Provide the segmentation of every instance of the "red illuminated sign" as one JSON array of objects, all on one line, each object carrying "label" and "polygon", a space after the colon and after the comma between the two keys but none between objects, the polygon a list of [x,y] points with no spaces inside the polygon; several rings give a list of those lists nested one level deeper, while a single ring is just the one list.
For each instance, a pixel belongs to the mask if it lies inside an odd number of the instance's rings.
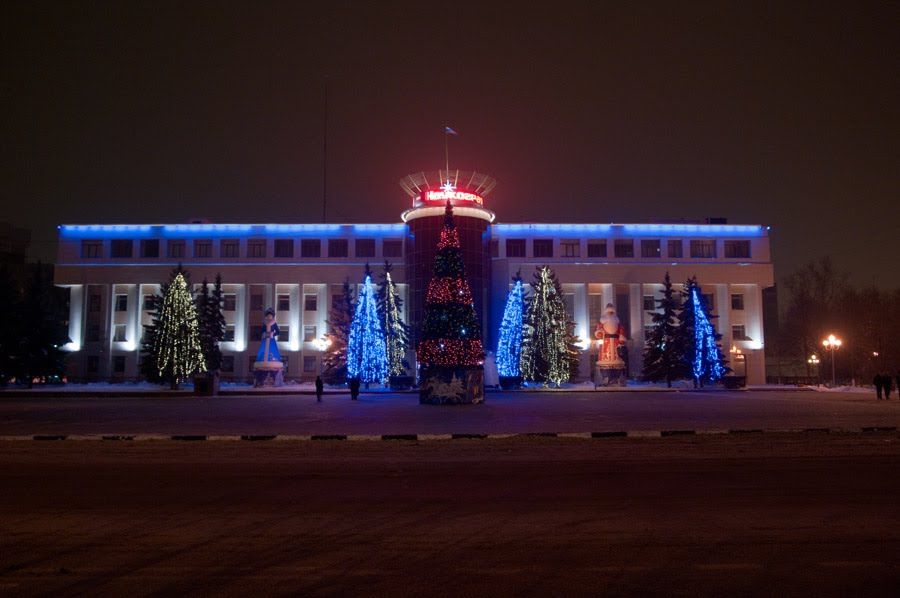
[{"label": "red illuminated sign", "polygon": [[455,202],[468,202],[483,205],[483,198],[479,195],[472,193],[459,191],[435,190],[430,190],[415,198],[415,202],[423,201],[429,203],[445,203],[449,200]]}]

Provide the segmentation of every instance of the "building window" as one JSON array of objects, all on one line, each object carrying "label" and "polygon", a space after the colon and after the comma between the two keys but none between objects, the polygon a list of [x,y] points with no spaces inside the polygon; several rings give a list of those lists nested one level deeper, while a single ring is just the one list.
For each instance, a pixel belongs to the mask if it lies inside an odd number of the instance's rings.
[{"label": "building window", "polygon": [[746,240],[726,240],[724,243],[725,258],[751,258],[750,242]]},{"label": "building window", "polygon": [[715,312],[715,296],[711,292],[707,294],[702,294],[701,299],[704,305],[710,313]]},{"label": "building window", "polygon": [[240,242],[237,240],[223,240],[220,244],[220,253],[222,258],[240,258]]},{"label": "building window", "polygon": [[266,240],[248,240],[247,245],[247,254],[248,258],[266,258]]},{"label": "building window", "polygon": [[125,365],[126,361],[125,356],[113,356],[113,373],[125,373]]},{"label": "building window", "polygon": [[286,294],[278,294],[277,297],[277,308],[276,308],[278,312],[290,312],[290,295]]},{"label": "building window", "polygon": [[99,356],[93,355],[87,357],[87,369],[88,373],[97,373],[99,369]]},{"label": "building window", "polygon": [[690,249],[692,258],[716,258],[716,240],[690,240]]},{"label": "building window", "polygon": [[489,246],[490,250],[490,256],[493,258],[499,258],[499,240],[495,239],[492,239]]},{"label": "building window", "polygon": [[101,309],[101,298],[100,294],[93,293],[88,296],[88,312],[99,312]]},{"label": "building window", "polygon": [[93,259],[102,258],[102,242],[98,241],[82,241],[81,250],[81,257],[84,258]]},{"label": "building window", "polygon": [[277,258],[293,258],[294,254],[294,243],[293,239],[276,239],[274,243],[274,256]]},{"label": "building window", "polygon": [[235,338],[235,325],[226,325],[223,338],[223,342],[234,342]]},{"label": "building window", "polygon": [[643,239],[645,240],[641,240],[641,252],[642,258],[659,258],[661,254],[661,243],[659,239],[653,240]]},{"label": "building window", "polygon": [[341,310],[343,305],[343,297],[344,297],[343,293],[336,293],[332,295],[331,308],[334,310]]},{"label": "building window", "polygon": [[126,325],[115,325],[114,332],[114,342],[127,342],[126,331]]},{"label": "building window", "polygon": [[746,334],[745,325],[732,325],[732,340],[752,340]]},{"label": "building window", "polygon": [[250,311],[263,311],[263,294],[251,294],[250,301]]},{"label": "building window", "polygon": [[159,258],[159,240],[157,239],[141,240],[141,258]]},{"label": "building window", "polygon": [[607,245],[605,241],[592,241],[588,242],[587,249],[589,258],[603,258],[607,257]]},{"label": "building window", "polygon": [[301,239],[301,257],[308,258],[317,258],[321,257],[321,242],[317,239]]},{"label": "building window", "polygon": [[533,242],[533,258],[553,258],[553,243],[552,239],[535,239]]},{"label": "building window", "polygon": [[517,257],[526,257],[526,243],[524,239],[508,239],[506,242],[506,258]]},{"label": "building window", "polygon": [[223,295],[223,311],[227,311],[231,312],[236,311],[236,294],[228,293]]},{"label": "building window", "polygon": [[317,295],[313,294],[305,294],[304,297],[304,311],[317,311]]},{"label": "building window", "polygon": [[348,239],[328,239],[328,257],[333,258],[344,258],[348,257]]},{"label": "building window", "polygon": [[115,311],[120,312],[127,312],[128,306],[127,295],[121,294],[115,296]]},{"label": "building window", "polygon": [[303,369],[304,373],[314,373],[316,370],[316,356],[304,356],[303,361]]},{"label": "building window", "polygon": [[290,326],[279,326],[278,342],[290,342]]},{"label": "building window", "polygon": [[153,311],[156,309],[155,304],[156,298],[155,300],[155,295],[149,294],[143,296],[143,311]]},{"label": "building window", "polygon": [[221,371],[227,373],[234,373],[234,355],[223,355],[221,362]]},{"label": "building window", "polygon": [[643,311],[656,311],[656,301],[654,295],[643,295]]},{"label": "building window", "polygon": [[116,239],[111,241],[111,258],[131,258],[133,255],[133,240],[128,240]]},{"label": "building window", "polygon": [[744,298],[743,294],[731,294],[731,310],[744,310]]},{"label": "building window", "polygon": [[580,241],[561,241],[561,249],[562,257],[573,258],[580,257]]},{"label": "building window", "polygon": [[633,240],[627,239],[619,239],[614,241],[614,254],[616,258],[634,258],[634,245]]},{"label": "building window", "polygon": [[96,342],[100,340],[100,329],[99,324],[91,324],[87,330],[87,341],[92,342]]},{"label": "building window", "polygon": [[194,258],[212,258],[212,241],[208,240],[200,240],[194,242]]},{"label": "building window", "polygon": [[316,340],[316,325],[305,325],[304,328],[304,342],[312,342]]},{"label": "building window", "polygon": [[182,240],[169,240],[167,246],[167,256],[170,258],[185,258],[185,247],[186,243]]},{"label": "building window", "polygon": [[375,257],[375,239],[355,239],[355,255],[357,258],[362,257]]},{"label": "building window", "polygon": [[683,244],[681,240],[668,240],[668,258],[683,258]]},{"label": "building window", "polygon": [[396,239],[383,240],[382,251],[384,257],[402,257],[403,253],[402,248],[402,240]]}]

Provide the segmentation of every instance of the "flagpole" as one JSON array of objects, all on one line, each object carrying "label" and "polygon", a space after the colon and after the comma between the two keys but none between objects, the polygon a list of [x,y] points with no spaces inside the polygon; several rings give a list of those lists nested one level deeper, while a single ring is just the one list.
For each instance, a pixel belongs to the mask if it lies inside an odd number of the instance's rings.
[{"label": "flagpole", "polygon": [[446,177],[449,182],[449,160],[448,141],[448,137],[449,133],[445,125],[445,159]]}]

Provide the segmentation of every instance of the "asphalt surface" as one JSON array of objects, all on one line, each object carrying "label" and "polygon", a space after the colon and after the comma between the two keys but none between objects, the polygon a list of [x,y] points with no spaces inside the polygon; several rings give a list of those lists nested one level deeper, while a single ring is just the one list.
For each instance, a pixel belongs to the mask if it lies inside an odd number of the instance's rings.
[{"label": "asphalt surface", "polygon": [[351,401],[347,394],[329,395],[319,404],[312,395],[282,394],[205,398],[188,396],[146,397],[129,396],[93,398],[86,395],[58,398],[4,396],[0,392],[0,436],[54,434],[268,434],[291,435],[334,434],[486,434],[550,432],[557,433],[660,430],[766,429],[900,427],[900,400],[877,401],[872,393],[714,391],[710,392],[603,392],[489,393],[485,404],[462,406],[420,405],[416,394],[363,393],[358,401]]},{"label": "asphalt surface", "polygon": [[499,596],[642,595],[689,596],[896,596],[900,586],[900,436],[896,433],[843,434],[795,433],[655,438],[457,440],[429,442],[58,442],[6,441],[0,448],[0,595],[118,596],[123,595]]}]

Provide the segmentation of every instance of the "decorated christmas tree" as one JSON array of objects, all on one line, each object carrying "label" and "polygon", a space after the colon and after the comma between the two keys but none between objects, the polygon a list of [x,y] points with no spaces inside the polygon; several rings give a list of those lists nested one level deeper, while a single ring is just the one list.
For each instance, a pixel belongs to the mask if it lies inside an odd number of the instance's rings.
[{"label": "decorated christmas tree", "polygon": [[356,378],[365,383],[377,382],[381,384],[388,376],[388,362],[384,337],[376,305],[371,274],[367,264],[364,282],[357,301],[355,314],[350,329],[347,350],[347,378]]},{"label": "decorated christmas tree", "polygon": [[706,382],[714,382],[723,376],[728,370],[725,366],[725,360],[717,343],[720,338],[711,322],[715,317],[709,313],[709,309],[696,278],[693,277],[687,280],[682,291],[682,308],[679,314],[679,325],[675,335],[679,353],[679,377],[693,378],[695,386],[701,386]]},{"label": "decorated christmas tree", "polygon": [[528,381],[553,383],[558,385],[570,379],[572,368],[570,349],[574,336],[570,327],[560,284],[551,269],[545,266],[539,269],[534,276],[535,280],[531,283],[532,293],[525,316],[521,365],[523,377]]},{"label": "decorated christmas tree", "polygon": [[392,265],[386,261],[376,296],[379,317],[383,326],[388,364],[388,376],[401,376],[406,375],[409,365],[405,357],[409,346],[409,327],[402,320],[401,316],[402,300],[391,277]]},{"label": "decorated christmas tree", "polygon": [[199,329],[196,310],[184,277],[179,273],[168,287],[159,312],[159,321],[154,350],[158,372],[161,379],[169,381],[173,389],[177,389],[179,384],[195,373],[206,370],[199,338]]},{"label": "decorated christmas tree", "polygon": [[523,316],[525,307],[523,285],[521,277],[518,272],[513,279],[513,286],[508,295],[499,332],[499,337],[496,357],[499,376],[504,377],[517,377],[521,376],[520,363],[522,344]]},{"label": "decorated christmas tree", "polygon": [[668,271],[663,282],[662,297],[656,300],[658,310],[652,311],[652,327],[647,334],[643,356],[643,363],[642,376],[645,381],[660,381],[665,380],[669,388],[673,380],[678,378],[679,372],[679,349],[676,336],[677,332],[676,324],[679,305],[675,297]]},{"label": "decorated christmas tree", "polygon": [[425,299],[425,312],[422,338],[417,349],[417,356],[420,367],[425,368],[436,366],[451,368],[483,366],[484,356],[480,323],[474,307],[473,297],[465,274],[458,234],[454,222],[452,208],[448,202],[444,218],[444,223],[438,244],[433,273]]},{"label": "decorated christmas tree", "polygon": [[329,329],[328,335],[332,343],[323,358],[323,380],[330,384],[342,384],[347,382],[347,349],[351,325],[355,312],[354,295],[353,290],[348,280],[344,280],[341,294],[334,297],[332,305],[327,322]]},{"label": "decorated christmas tree", "polygon": [[179,263],[170,273],[169,280],[160,284],[160,292],[151,296],[143,308],[152,312],[150,325],[143,325],[143,332],[141,342],[142,357],[140,363],[140,371],[146,381],[156,383],[165,383],[165,379],[161,378],[157,362],[157,355],[156,350],[160,327],[160,319],[163,303],[163,299],[172,283],[179,274],[185,279],[187,287],[190,288],[190,273]]}]

